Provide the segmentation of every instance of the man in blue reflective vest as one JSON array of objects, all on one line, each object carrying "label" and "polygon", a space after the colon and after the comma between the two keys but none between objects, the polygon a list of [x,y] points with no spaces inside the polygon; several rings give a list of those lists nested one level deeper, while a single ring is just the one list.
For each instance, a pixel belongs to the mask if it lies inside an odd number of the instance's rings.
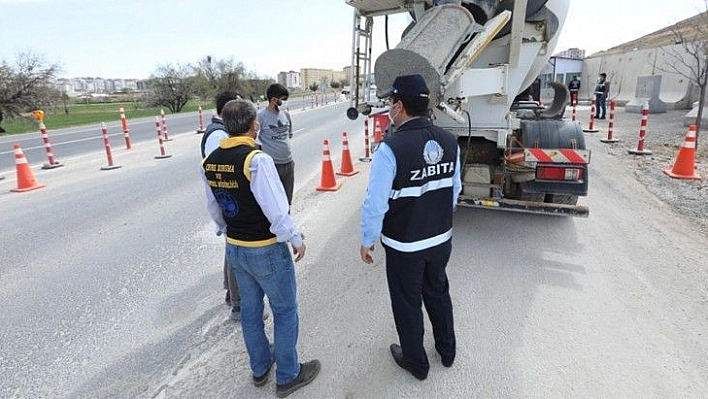
[{"label": "man in blue reflective vest", "polygon": [[423,345],[424,325],[421,305],[424,304],[432,324],[436,349],[445,367],[451,367],[454,361],[456,346],[453,322],[453,312],[448,280],[445,269],[451,253],[452,217],[461,188],[459,147],[453,134],[432,124],[428,117],[429,91],[422,76],[418,75],[398,76],[389,90],[378,97],[389,99],[389,116],[396,131],[387,137],[378,148],[373,157],[366,198],[362,207],[360,256],[365,263],[371,264],[375,241],[380,237],[385,251],[387,278],[395,323],[400,343],[391,345],[390,349],[395,363],[421,381],[427,378],[429,367],[428,358]]}]

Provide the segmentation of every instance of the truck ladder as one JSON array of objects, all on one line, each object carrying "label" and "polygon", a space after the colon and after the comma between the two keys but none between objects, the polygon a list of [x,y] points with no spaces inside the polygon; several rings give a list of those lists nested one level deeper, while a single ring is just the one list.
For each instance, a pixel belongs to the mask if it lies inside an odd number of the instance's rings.
[{"label": "truck ladder", "polygon": [[[356,8],[354,12],[352,47],[352,56],[349,80],[351,87],[351,106],[357,108],[360,102],[363,103],[370,100],[371,71],[372,57],[372,38],[373,16],[362,16]],[[360,87],[364,92],[360,93]],[[362,81],[362,72],[364,76]]]}]

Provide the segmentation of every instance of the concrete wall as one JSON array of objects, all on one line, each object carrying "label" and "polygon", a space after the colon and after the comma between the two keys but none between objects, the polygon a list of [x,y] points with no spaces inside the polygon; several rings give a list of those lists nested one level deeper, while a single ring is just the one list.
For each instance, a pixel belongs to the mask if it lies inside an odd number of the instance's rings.
[{"label": "concrete wall", "polygon": [[665,103],[668,109],[690,109],[693,102],[697,100],[697,93],[690,83],[689,79],[676,73],[668,72],[670,63],[675,61],[671,54],[677,54],[683,56],[686,60],[690,59],[681,45],[643,49],[636,49],[622,53],[599,53],[586,58],[582,76],[581,99],[590,99],[599,73],[605,72],[610,83],[610,98],[616,100],[618,104],[623,105],[633,100],[637,91],[637,78],[641,76],[662,75],[659,98]]}]

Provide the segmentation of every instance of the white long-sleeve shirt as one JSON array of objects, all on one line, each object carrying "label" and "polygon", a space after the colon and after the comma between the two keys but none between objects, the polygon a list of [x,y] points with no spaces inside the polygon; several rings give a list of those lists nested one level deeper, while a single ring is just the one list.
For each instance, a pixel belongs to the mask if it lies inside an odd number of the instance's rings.
[{"label": "white long-sleeve shirt", "polygon": [[[303,243],[300,231],[289,214],[289,207],[286,194],[279,178],[272,158],[264,153],[258,153],[252,157],[249,169],[251,173],[250,188],[256,200],[264,214],[271,224],[270,230],[276,237],[278,242],[288,242],[298,249]],[[226,234],[226,225],[221,208],[215,198],[202,168],[201,174],[205,189],[207,211],[217,226],[217,234]]]}]

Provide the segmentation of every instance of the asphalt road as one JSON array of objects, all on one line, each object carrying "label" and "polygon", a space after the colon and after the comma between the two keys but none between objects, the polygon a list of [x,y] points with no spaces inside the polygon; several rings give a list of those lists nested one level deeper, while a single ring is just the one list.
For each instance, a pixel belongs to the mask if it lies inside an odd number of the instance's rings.
[{"label": "asphalt road", "polygon": [[[51,147],[55,160],[66,166],[66,159],[99,150],[105,153],[100,124],[78,128],[53,129],[48,125],[47,130]],[[0,175],[14,174],[15,164],[13,149],[15,143],[20,145],[26,158],[31,164],[40,166],[48,161],[48,157],[40,131],[16,135],[0,136]],[[126,114],[130,132],[130,138],[133,145],[151,145],[159,151],[154,117],[146,118],[132,119],[128,110]],[[166,114],[166,122],[168,129],[168,139],[173,133],[180,132],[196,131],[199,124],[198,113]],[[333,94],[329,93],[326,98],[326,103],[322,104],[323,96],[319,95],[317,106],[312,103],[312,97],[293,97],[289,102],[289,107],[293,114],[335,104]],[[105,121],[109,132],[110,143],[113,151],[118,152],[126,149],[125,139],[122,130],[118,112],[114,121]],[[207,109],[203,111],[203,125],[207,126],[215,109]],[[264,106],[265,102],[260,102],[259,106]]]},{"label": "asphalt road", "polygon": [[[344,117],[345,104],[292,113],[295,127],[296,191],[292,215],[307,234],[308,256],[297,265],[300,314],[300,353],[303,361],[317,356],[324,366],[318,379],[292,397],[469,397],[480,396],[705,397],[708,393],[708,238],[695,234],[694,224],[656,199],[595,140],[587,141],[593,151],[589,197],[580,200],[592,210],[587,220],[464,209],[456,213],[452,258],[449,267],[459,349],[455,367],[443,369],[433,348],[429,326],[426,342],[432,366],[428,380],[420,382],[398,369],[388,353],[388,345],[396,340],[385,280],[382,248],[377,245],[374,265],[364,265],[358,257],[359,208],[364,196],[369,164],[354,162],[361,173],[343,180],[342,189],[332,193],[317,192],[323,138],[331,141],[336,168],[341,150],[341,131],[348,131],[355,158],[363,154],[362,122]],[[62,169],[34,170],[36,179],[48,187],[22,194],[8,192],[16,184],[11,174],[0,182],[0,300],[4,308],[0,318],[0,397],[273,397],[274,382],[258,389],[252,386],[239,325],[229,321],[221,287],[222,240],[216,236],[203,208],[203,189],[198,178],[198,136],[188,120],[184,132],[169,125],[174,139],[166,145],[172,158],[156,160],[157,143],[146,142],[114,156],[121,169],[100,171],[106,160],[101,148],[70,157]]]}]

